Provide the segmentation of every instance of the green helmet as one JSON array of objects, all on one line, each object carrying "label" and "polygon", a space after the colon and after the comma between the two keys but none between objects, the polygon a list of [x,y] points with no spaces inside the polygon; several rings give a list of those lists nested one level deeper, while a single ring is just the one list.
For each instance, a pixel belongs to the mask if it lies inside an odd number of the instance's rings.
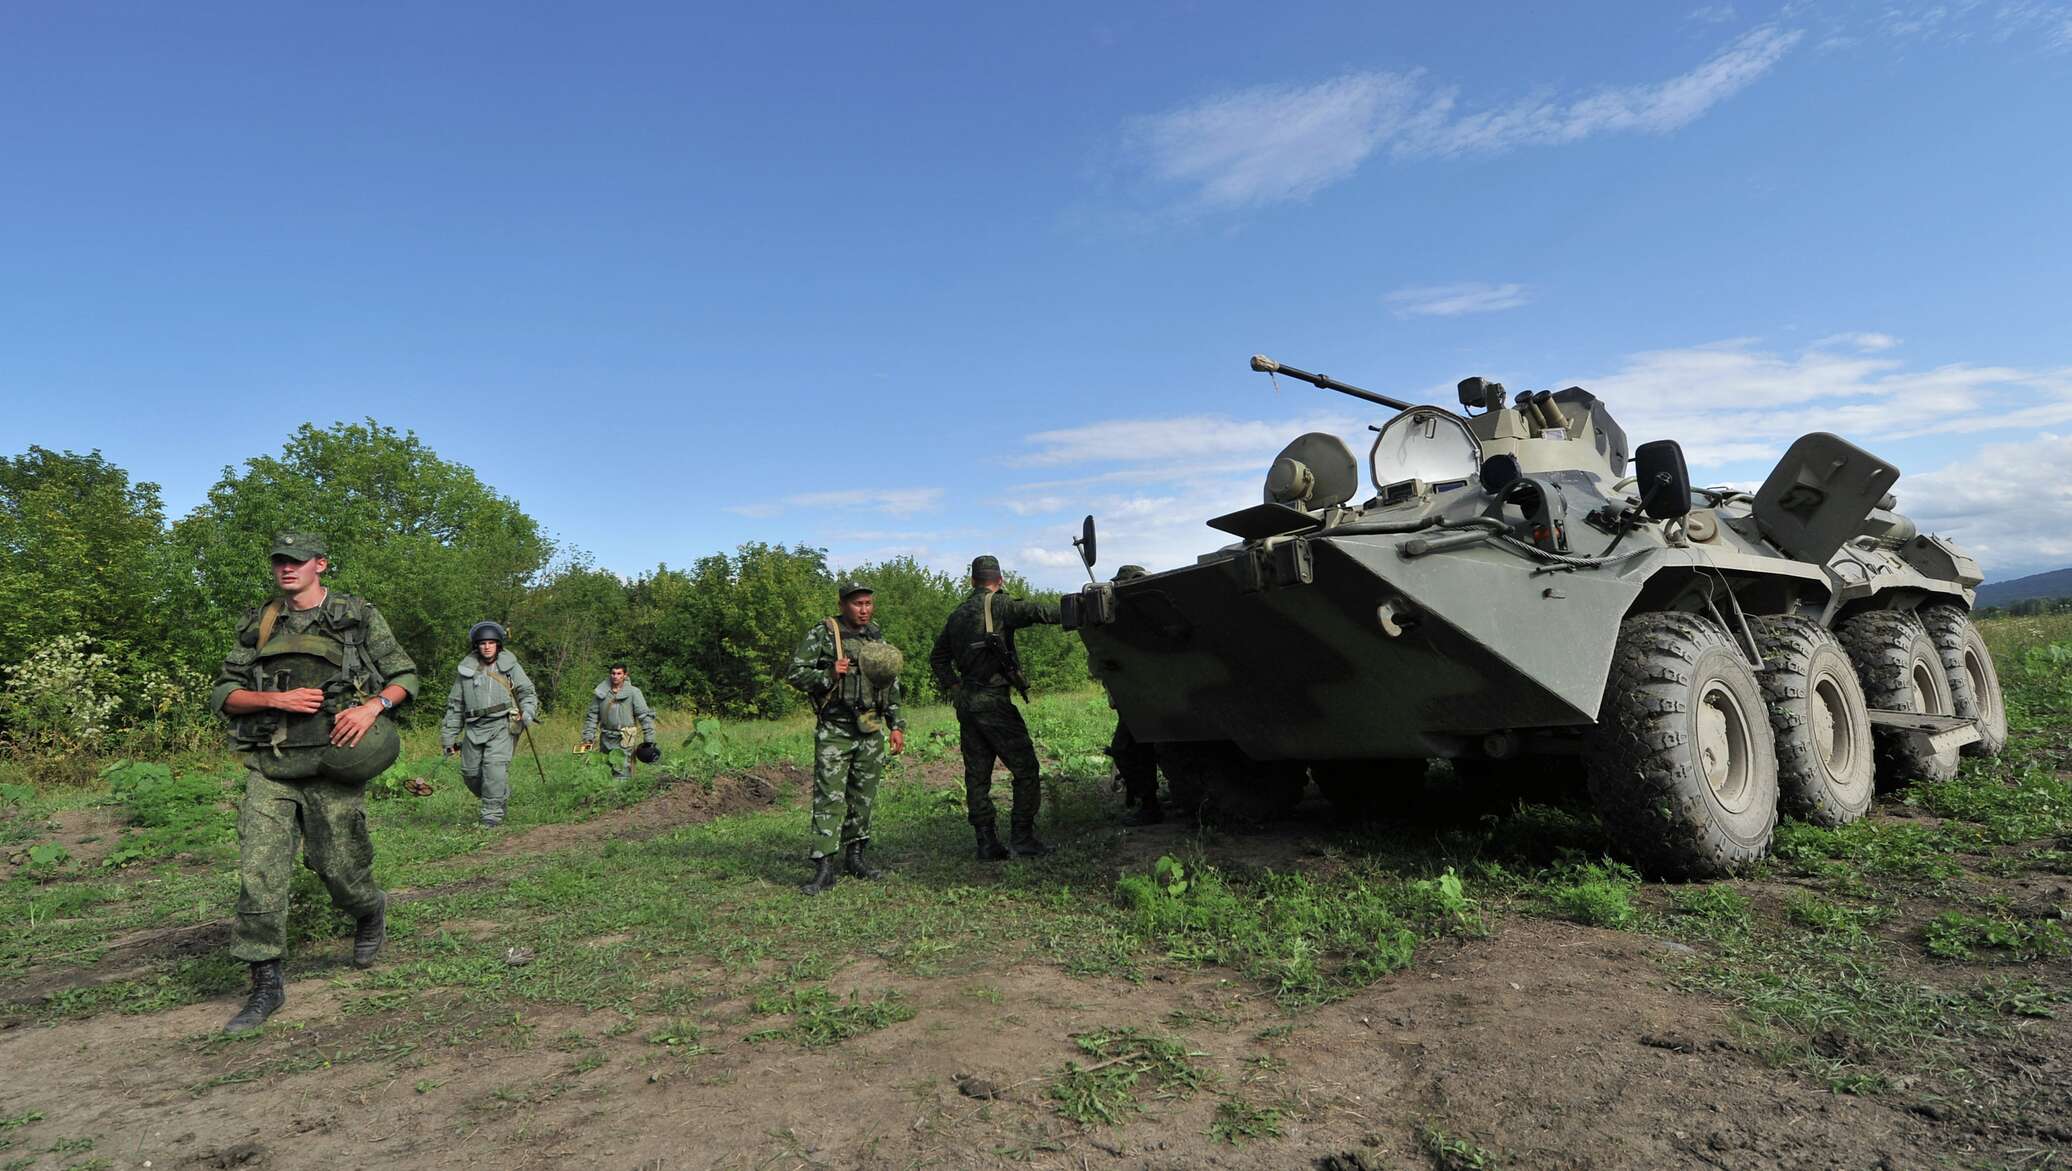
[{"label": "green helmet", "polygon": [[877,640],[865,640],[852,643],[849,649],[866,679],[876,687],[885,687],[896,681],[904,665],[902,652],[890,643]]}]

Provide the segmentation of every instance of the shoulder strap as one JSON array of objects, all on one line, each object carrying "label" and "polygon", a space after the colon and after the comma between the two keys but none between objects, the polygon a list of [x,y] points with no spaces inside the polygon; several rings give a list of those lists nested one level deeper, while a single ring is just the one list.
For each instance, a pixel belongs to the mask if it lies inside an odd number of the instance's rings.
[{"label": "shoulder strap", "polygon": [[260,619],[255,649],[263,649],[270,640],[271,635],[284,608],[285,604],[280,598],[275,598],[264,605]]},{"label": "shoulder strap", "polygon": [[842,638],[838,622],[834,617],[828,617],[825,622],[832,635],[834,652],[834,657],[838,659],[843,657]]},{"label": "shoulder strap", "polygon": [[983,628],[985,634],[990,635],[995,632],[992,614],[991,603],[995,592],[987,589],[982,596]]}]

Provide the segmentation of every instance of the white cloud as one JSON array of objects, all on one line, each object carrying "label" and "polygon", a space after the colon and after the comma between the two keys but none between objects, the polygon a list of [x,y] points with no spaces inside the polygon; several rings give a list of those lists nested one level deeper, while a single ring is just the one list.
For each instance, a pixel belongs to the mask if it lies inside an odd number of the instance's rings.
[{"label": "white cloud", "polygon": [[1994,580],[2072,565],[2072,482],[2056,475],[2023,475],[2016,469],[2056,469],[2072,464],[2072,435],[2046,434],[2032,440],[1988,445],[1940,469],[1903,478],[1898,486],[1901,508],[1925,530],[1949,535],[1980,560]]},{"label": "white cloud", "polygon": [[1530,300],[1524,285],[1517,283],[1460,282],[1449,284],[1407,287],[1388,293],[1384,299],[1397,316],[1437,316],[1446,317],[1516,308]]},{"label": "white cloud", "polygon": [[1214,416],[1186,416],[1160,419],[1115,420],[1032,434],[1027,441],[1037,449],[1010,462],[1024,466],[1058,465],[1096,461],[1117,461],[1129,463],[1203,460],[1264,451],[1266,460],[1303,430],[1334,430],[1349,421],[1342,417],[1314,416],[1306,420],[1239,420]]},{"label": "white cloud", "polygon": [[774,516],[788,509],[813,509],[878,512],[894,516],[905,516],[938,508],[945,490],[936,486],[918,488],[829,490],[788,495],[780,500],[729,506],[727,510],[747,517],[764,518]]},{"label": "white cloud", "polygon": [[1348,177],[1385,145],[1398,158],[1447,157],[1472,153],[1498,153],[1528,146],[1568,143],[1606,133],[1666,134],[1686,125],[1766,74],[1800,40],[1802,33],[1766,24],[1739,37],[1697,68],[1657,83],[1599,89],[1578,95],[1530,98],[1479,110],[1461,110],[1458,88],[1435,86],[1423,72],[1356,71],[1309,85],[1266,85],[1235,91],[1169,112],[1133,119],[1124,127],[1124,146],[1155,182],[1191,191],[1188,201],[1197,210],[1229,210],[1305,198],[1324,186]]},{"label": "white cloud", "polygon": [[1829,335],[1813,342],[1815,348],[1845,346],[1868,352],[1877,352],[1894,348],[1901,344],[1899,339],[1888,334],[1873,332],[1847,332]]},{"label": "white cloud", "polygon": [[1702,6],[1692,10],[1686,16],[1686,21],[1704,24],[1715,24],[1729,22],[1735,17],[1735,9],[1731,4],[1720,3]]}]

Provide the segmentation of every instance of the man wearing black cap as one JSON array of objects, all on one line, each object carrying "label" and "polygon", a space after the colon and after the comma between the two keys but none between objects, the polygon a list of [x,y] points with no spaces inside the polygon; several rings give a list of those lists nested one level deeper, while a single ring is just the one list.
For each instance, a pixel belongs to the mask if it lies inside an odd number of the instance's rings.
[{"label": "man wearing black cap", "polygon": [[1059,606],[1001,596],[1002,581],[998,559],[984,554],[971,563],[972,594],[952,612],[930,655],[930,666],[943,693],[952,697],[959,722],[969,820],[975,829],[977,858],[988,861],[1010,857],[1010,850],[999,842],[991,784],[995,760],[1004,760],[1012,774],[1011,853],[1039,857],[1055,849],[1037,839],[1035,829],[1040,799],[1039,767],[1024,719],[1011,701],[1011,688],[1026,691],[1014,645],[1014,632],[1023,626],[1059,623]]},{"label": "man wearing black cap", "polygon": [[796,647],[784,678],[810,698],[816,707],[815,776],[809,856],[816,873],[800,890],[814,896],[835,885],[838,865],[854,878],[882,878],[882,872],[865,861],[864,851],[871,834],[872,814],[887,755],[887,728],[892,755],[903,751],[905,722],[901,711],[898,678],[903,659],[873,621],[874,593],[867,583],[851,579],[838,586],[840,614],[816,625]]}]

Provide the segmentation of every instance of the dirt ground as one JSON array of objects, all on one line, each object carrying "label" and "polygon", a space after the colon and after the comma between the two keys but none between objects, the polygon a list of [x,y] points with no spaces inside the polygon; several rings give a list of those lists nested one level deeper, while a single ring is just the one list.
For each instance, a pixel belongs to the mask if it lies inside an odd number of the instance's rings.
[{"label": "dirt ground", "polygon": [[[345,1011],[364,975],[340,966],[304,974],[289,987],[291,1025],[233,1045],[214,1040],[231,1001],[49,1024],[17,1019],[0,1027],[0,1120],[40,1111],[36,1142],[0,1150],[0,1165],[43,1168],[596,1167],[637,1169],[982,1167],[1371,1169],[1502,1166],[1588,1169],[2059,1166],[2072,1158],[2072,1038],[2063,1019],[2036,1019],[1969,1056],[1997,1081],[1979,1094],[2021,1093],[2025,1133],[2009,1134],[1999,1113],[1972,1101],[1840,1094],[1764,1060],[1729,1006],[1675,986],[1674,961],[1690,949],[1665,939],[1520,916],[1499,916],[1489,937],[1430,943],[1412,966],[1343,1001],[1290,1017],[1253,985],[1219,969],[1154,969],[1152,979],[1076,978],[1046,964],[994,966],[923,979],[865,960],[838,971],[831,989],[898,990],[917,1015],[822,1051],[742,1040],[754,1026],[746,1003],[722,1005],[704,1051],[672,1052],[613,1013],[528,1009],[532,1045],[497,1039],[422,1047],[422,1065],[356,1058],[372,1047],[412,1051],[378,1016]],[[1059,1118],[1045,1098],[1049,1076],[1078,1054],[1070,1034],[1124,1021],[1183,1037],[1212,1078],[1202,1091],[1148,1103],[1147,1113],[1120,1127],[1083,1130]],[[543,827],[497,848],[529,852],[636,834],[767,805],[799,776],[775,771],[731,777],[709,794],[687,785],[581,825]],[[1284,1136],[1233,1147],[1207,1137],[1221,1092],[1282,1105]],[[1233,862],[1286,866],[1306,853],[1300,827],[1232,840]],[[1179,830],[1162,826],[1130,836],[1122,853],[1155,857]],[[95,1136],[90,1152],[34,1157],[54,1135]],[[118,945],[88,978],[113,978],[138,956]],[[2061,962],[2042,975],[2064,986],[2072,971]]]}]

